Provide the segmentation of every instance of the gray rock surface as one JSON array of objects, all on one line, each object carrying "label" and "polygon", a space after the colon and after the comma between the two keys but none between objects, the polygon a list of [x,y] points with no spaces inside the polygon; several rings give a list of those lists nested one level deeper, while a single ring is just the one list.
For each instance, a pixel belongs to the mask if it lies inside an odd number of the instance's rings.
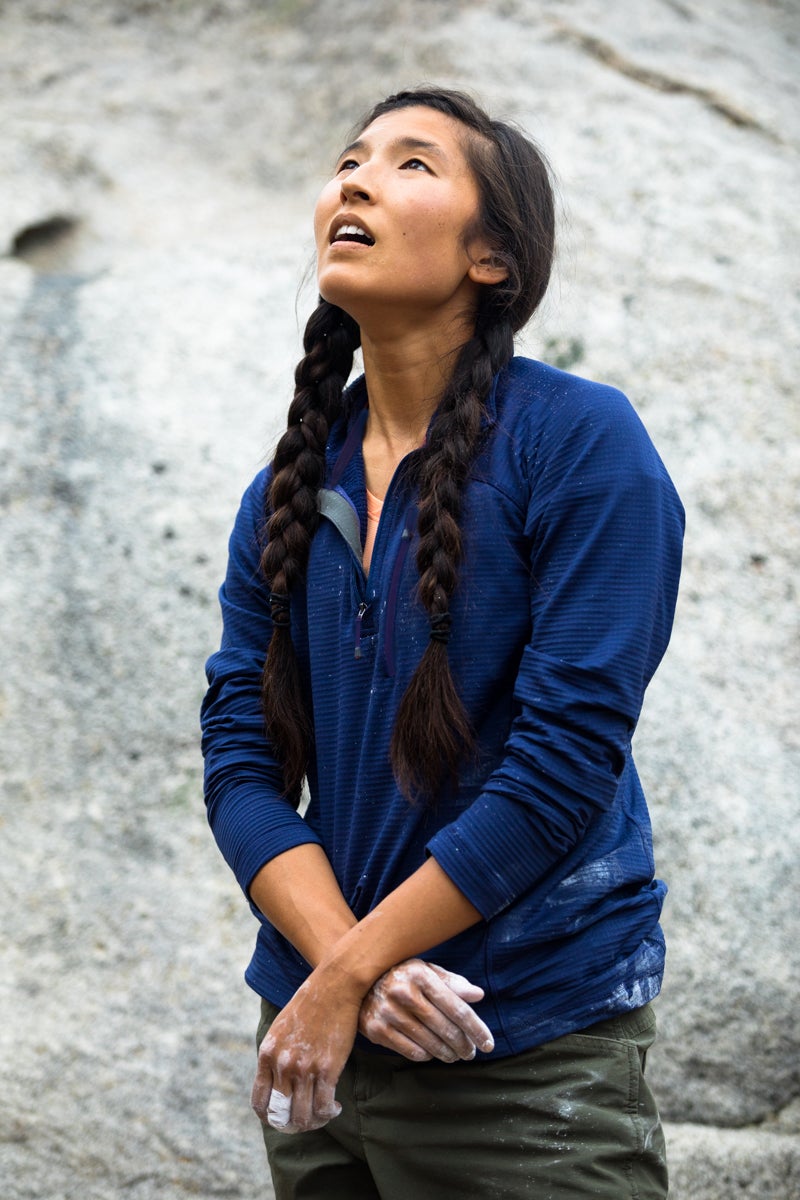
[{"label": "gray rock surface", "polygon": [[313,288],[297,289],[311,257],[310,210],[327,162],[347,127],[375,98],[400,85],[432,79],[475,90],[491,109],[521,121],[546,147],[560,180],[563,210],[558,280],[522,348],[628,391],[680,487],[688,512],[686,567],[673,644],[651,691],[637,738],[638,763],[651,798],[660,870],[672,886],[665,917],[671,952],[651,1073],[669,1126],[675,1200],[800,1196],[797,639],[798,379],[798,4],[793,0],[655,0],[627,5],[588,0],[397,0],[392,4],[341,0],[18,3],[0,5],[0,593],[3,618],[0,683],[0,881],[4,898],[0,945],[0,1196],[5,1200],[270,1196],[256,1122],[247,1109],[257,1005],[240,978],[253,935],[251,919],[204,826],[195,716],[204,688],[202,664],[220,634],[215,597],[237,497],[274,445]]}]

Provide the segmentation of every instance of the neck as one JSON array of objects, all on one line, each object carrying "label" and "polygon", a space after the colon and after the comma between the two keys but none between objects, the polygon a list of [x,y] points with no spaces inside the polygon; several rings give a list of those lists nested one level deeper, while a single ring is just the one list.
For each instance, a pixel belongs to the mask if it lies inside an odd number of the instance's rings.
[{"label": "neck", "polygon": [[471,335],[471,329],[460,324],[449,337],[437,336],[425,329],[388,336],[373,336],[362,328],[362,352],[369,399],[369,421],[370,433],[402,448],[404,452],[423,444],[429,424],[452,374],[458,352]]}]

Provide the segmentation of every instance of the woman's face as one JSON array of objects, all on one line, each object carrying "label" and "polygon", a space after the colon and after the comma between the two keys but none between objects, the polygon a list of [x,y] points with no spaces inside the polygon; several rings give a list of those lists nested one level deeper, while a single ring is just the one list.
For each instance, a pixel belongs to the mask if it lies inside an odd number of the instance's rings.
[{"label": "woman's face", "polygon": [[479,210],[479,190],[463,149],[464,130],[459,121],[423,106],[395,110],[376,119],[340,157],[335,174],[319,196],[314,217],[319,291],[324,298],[344,309],[366,330],[390,319],[417,324],[474,314],[481,279],[478,261],[489,252],[481,236],[471,236]]}]

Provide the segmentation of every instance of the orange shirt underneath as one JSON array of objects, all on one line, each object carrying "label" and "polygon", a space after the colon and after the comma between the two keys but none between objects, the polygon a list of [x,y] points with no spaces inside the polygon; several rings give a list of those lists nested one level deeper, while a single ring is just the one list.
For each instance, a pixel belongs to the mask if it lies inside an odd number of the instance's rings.
[{"label": "orange shirt underneath", "polygon": [[384,501],[373,495],[367,488],[366,492],[367,510],[367,524],[363,555],[363,565],[365,573],[368,573],[377,530]]}]

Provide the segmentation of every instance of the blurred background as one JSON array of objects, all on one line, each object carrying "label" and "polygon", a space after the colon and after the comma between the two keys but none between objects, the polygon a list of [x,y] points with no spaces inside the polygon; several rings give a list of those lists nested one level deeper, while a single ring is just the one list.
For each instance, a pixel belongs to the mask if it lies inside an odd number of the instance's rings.
[{"label": "blurred background", "polygon": [[548,302],[520,342],[522,351],[624,389],[643,418],[686,502],[688,529],[684,577],[672,647],[651,689],[634,745],[653,814],[659,872],[671,886],[664,918],[670,951],[651,1073],[670,1136],[674,1200],[800,1196],[798,636],[798,102],[800,6],[795,0],[229,0],[84,0],[80,3],[0,2],[0,417],[0,1195],[6,1200],[272,1196],[257,1121],[248,1108],[258,1004],[241,979],[256,927],[204,824],[197,722],[205,660],[220,638],[216,598],[238,496],[271,452],[286,409],[304,321],[314,302],[311,225],[313,200],[349,127],[378,97],[426,80],[469,89],[495,114],[521,122],[547,151],[559,182],[561,245]]}]

